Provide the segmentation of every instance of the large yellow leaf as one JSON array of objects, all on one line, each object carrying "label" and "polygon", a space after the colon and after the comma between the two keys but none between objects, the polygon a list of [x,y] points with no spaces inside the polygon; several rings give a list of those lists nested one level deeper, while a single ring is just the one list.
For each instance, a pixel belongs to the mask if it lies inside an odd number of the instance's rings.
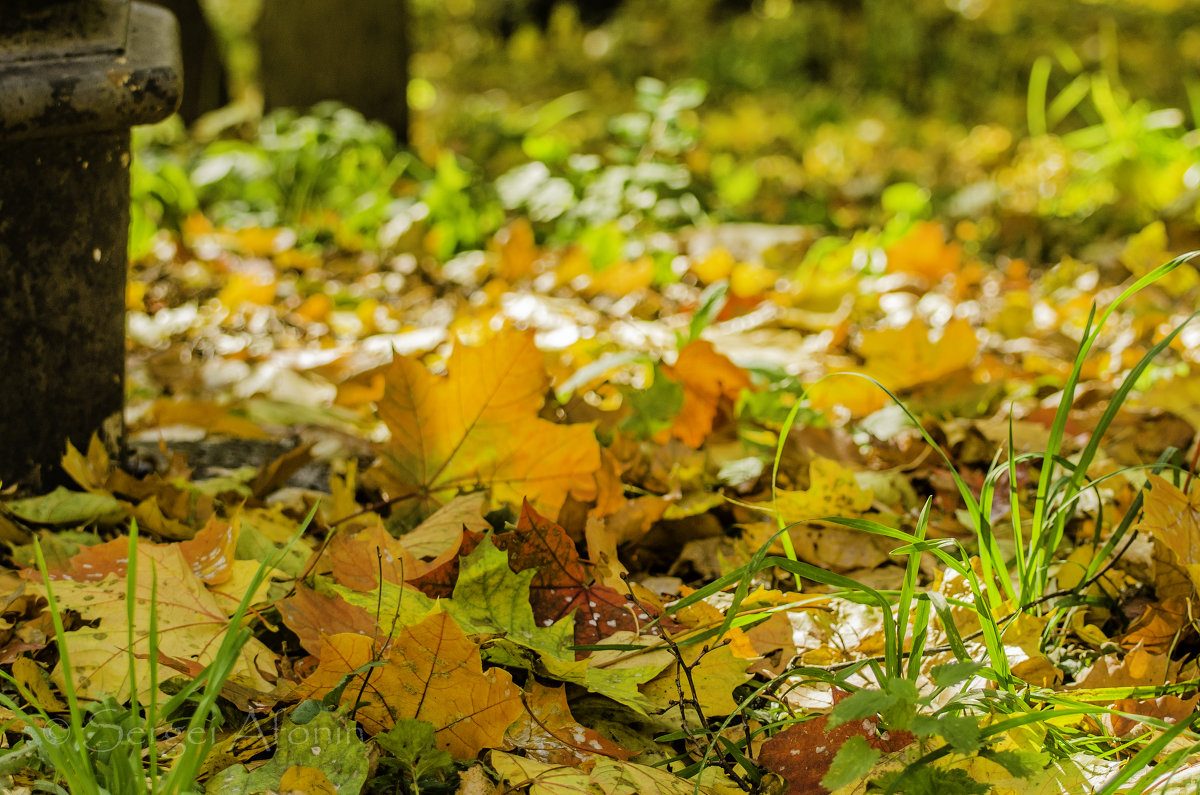
[{"label": "large yellow leaf", "polygon": [[[152,608],[157,616],[157,646],[160,657],[164,655],[187,667],[204,666],[213,660],[226,632],[227,612],[188,561],[178,544],[156,545],[142,543],[138,548],[135,620],[136,673],[141,701],[149,697],[149,643],[147,638]],[[56,580],[51,583],[60,608],[77,610],[86,621],[99,621],[95,627],[85,626],[66,634],[74,684],[82,698],[98,698],[109,694],[119,701],[127,700],[130,692],[125,577],[109,574],[100,581]],[[273,671],[275,655],[260,642],[252,639],[242,648],[233,676],[246,685],[265,692],[271,688],[258,671]],[[176,669],[159,663],[158,682],[179,674]],[[53,672],[56,682],[64,681],[61,666]],[[150,601],[156,576],[157,580],[156,602]],[[44,585],[31,585],[31,590],[44,593]]]},{"label": "large yellow leaf", "polygon": [[540,352],[535,347],[532,333],[504,332],[480,347],[457,346],[448,360],[446,377],[433,376],[416,358],[397,358],[386,373],[384,398],[379,402],[379,413],[392,435],[373,474],[391,497],[415,500],[422,514],[430,512],[460,492],[489,489],[495,500],[519,505],[525,497],[540,511],[555,517],[569,493],[584,501],[594,498],[601,454],[591,425],[559,425],[538,417],[549,384]]},{"label": "large yellow leaf", "polygon": [[1200,487],[1193,487],[1190,496],[1160,476],[1151,474],[1148,478],[1151,488],[1145,499],[1142,519],[1137,528],[1146,532],[1163,543],[1173,554],[1178,565],[1185,570],[1194,587],[1200,590]]}]

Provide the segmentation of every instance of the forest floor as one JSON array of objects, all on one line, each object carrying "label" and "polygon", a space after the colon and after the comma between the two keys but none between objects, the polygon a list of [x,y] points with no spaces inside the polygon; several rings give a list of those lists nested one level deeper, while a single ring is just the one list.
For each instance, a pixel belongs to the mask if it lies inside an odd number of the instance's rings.
[{"label": "forest floor", "polygon": [[196,141],[165,125],[142,135],[134,168],[133,262],[128,292],[128,429],[137,460],[115,462],[98,442],[62,460],[78,488],[0,502],[0,527],[14,566],[4,572],[3,704],[10,722],[4,787],[56,780],[79,793],[151,776],[158,791],[313,792],[1182,792],[1194,784],[1200,690],[1195,612],[1200,575],[1200,488],[1193,485],[1200,406],[1198,299],[1196,137],[1179,119],[1104,91],[1098,76],[1088,96],[1104,119],[1075,136],[901,118],[885,105],[811,126],[764,101],[705,106],[704,83],[641,81],[632,105],[595,135],[575,94],[483,122],[468,159],[419,130],[411,151],[345,108],[268,116],[253,137]]}]

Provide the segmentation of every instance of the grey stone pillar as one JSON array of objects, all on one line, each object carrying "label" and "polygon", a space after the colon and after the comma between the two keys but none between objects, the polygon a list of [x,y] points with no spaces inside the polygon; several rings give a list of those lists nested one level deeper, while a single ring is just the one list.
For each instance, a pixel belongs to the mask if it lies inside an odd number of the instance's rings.
[{"label": "grey stone pillar", "polygon": [[182,88],[177,26],[169,11],[125,0],[6,0],[0,19],[0,481],[39,487],[57,481],[56,469],[68,439],[82,448],[97,431],[114,447],[122,442],[125,350],[124,319],[129,203],[130,126],[164,119],[177,106]]}]

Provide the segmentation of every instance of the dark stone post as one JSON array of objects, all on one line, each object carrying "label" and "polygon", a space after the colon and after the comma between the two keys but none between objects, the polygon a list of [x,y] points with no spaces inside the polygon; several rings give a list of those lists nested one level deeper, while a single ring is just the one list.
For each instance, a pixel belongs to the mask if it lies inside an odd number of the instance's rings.
[{"label": "dark stone post", "polygon": [[336,100],[353,107],[366,117],[388,123],[400,141],[408,142],[408,114],[407,97],[410,17],[406,0],[263,0],[261,14],[255,26],[255,38],[260,51],[259,78],[266,109],[294,106],[302,109],[323,100]]},{"label": "dark stone post", "polygon": [[125,0],[6,0],[0,19],[0,482],[41,486],[57,480],[56,469],[68,439],[82,448],[96,431],[113,447],[121,443],[125,350],[124,319],[129,203],[130,126],[164,119],[178,104],[181,91],[178,33],[174,18],[164,9]]}]

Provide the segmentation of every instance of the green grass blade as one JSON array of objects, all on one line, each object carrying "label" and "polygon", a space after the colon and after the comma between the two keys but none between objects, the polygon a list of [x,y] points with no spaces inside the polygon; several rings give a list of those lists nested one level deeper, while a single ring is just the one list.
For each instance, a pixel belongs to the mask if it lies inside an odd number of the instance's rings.
[{"label": "green grass blade", "polygon": [[1043,55],[1034,61],[1031,70],[1027,92],[1027,124],[1031,138],[1047,135],[1048,130],[1046,112],[1046,104],[1048,93],[1048,87],[1052,64],[1050,57]]}]

